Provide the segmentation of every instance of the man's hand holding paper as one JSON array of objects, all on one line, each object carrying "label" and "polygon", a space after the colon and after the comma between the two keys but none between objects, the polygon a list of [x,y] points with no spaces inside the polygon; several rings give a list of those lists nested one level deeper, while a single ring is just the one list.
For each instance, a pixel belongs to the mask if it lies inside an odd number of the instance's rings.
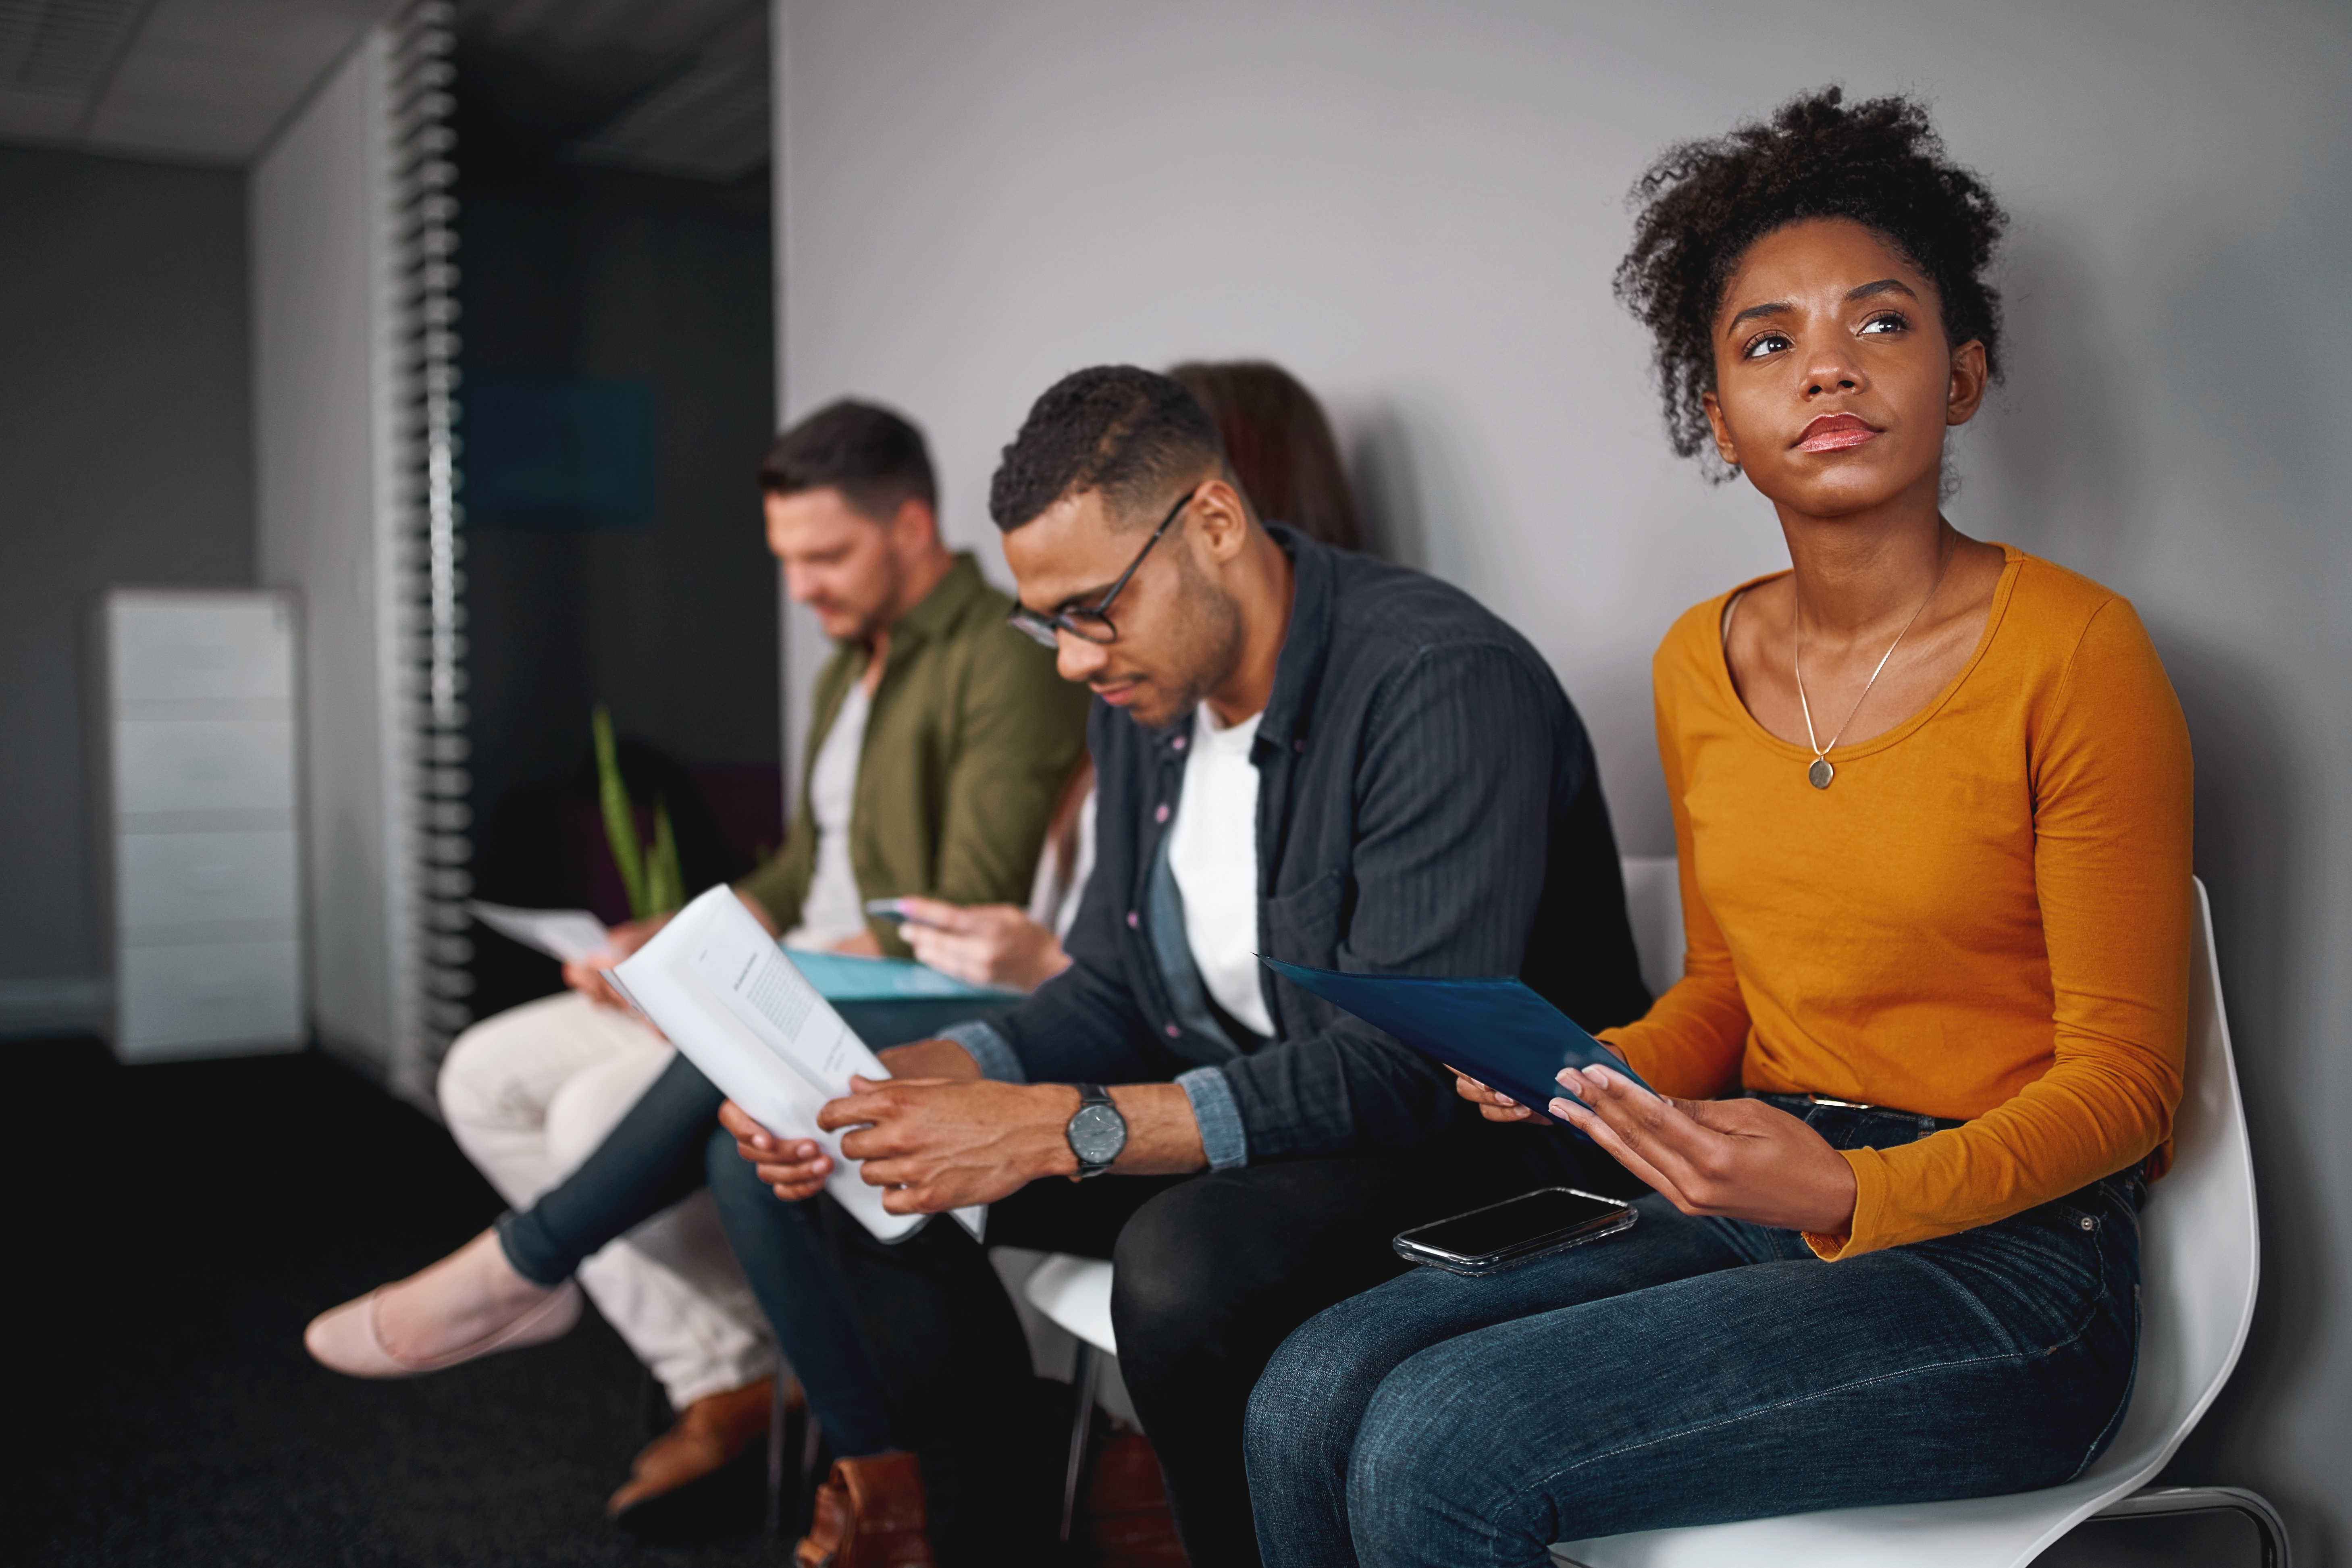
[{"label": "man's hand holding paper", "polygon": [[[702,894],[613,974],[616,984],[730,1098],[726,1124],[758,1163],[780,1168],[770,1184],[806,1197],[821,1186],[882,1239],[895,1239],[913,1227],[908,1210],[887,1207],[879,1192],[843,1167],[835,1134],[816,1122],[824,1103],[856,1093],[860,1084],[887,1080],[892,1074],[805,979],[729,889],[718,888]],[[978,1211],[961,1211],[956,1217],[978,1236],[982,1219]],[[776,1128],[801,1135],[779,1139]],[[767,1137],[770,1149],[750,1142]]]},{"label": "man's hand holding paper", "polygon": [[[999,1201],[1039,1176],[1076,1172],[1076,1160],[1061,1130],[1078,1107],[1077,1092],[1066,1086],[1025,1086],[979,1080],[893,1079],[877,1084],[858,1080],[859,1093],[824,1105],[817,1115],[820,1129],[844,1132],[839,1144],[845,1157],[861,1162],[862,1179],[884,1189],[884,1208],[894,1214],[927,1213]],[[1040,1116],[1040,1101],[1053,1102]]]},{"label": "man's hand holding paper", "polygon": [[[722,1106],[719,1119],[736,1138],[739,1154],[755,1166],[757,1175],[784,1201],[797,1202],[816,1195],[834,1169],[833,1159],[814,1140],[780,1137],[731,1100]],[[878,1058],[892,1075],[891,1083],[942,1082],[979,1078],[978,1068],[961,1047],[947,1040],[926,1040],[879,1051]],[[818,1111],[820,1126],[826,1115],[849,1100],[831,1100]],[[855,1127],[856,1121],[841,1121],[832,1125]],[[853,1086],[866,1086],[864,1078],[853,1078]]]}]

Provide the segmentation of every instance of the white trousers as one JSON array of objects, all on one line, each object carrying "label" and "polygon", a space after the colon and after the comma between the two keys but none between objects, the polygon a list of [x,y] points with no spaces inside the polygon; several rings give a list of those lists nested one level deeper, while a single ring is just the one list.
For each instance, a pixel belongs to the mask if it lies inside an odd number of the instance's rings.
[{"label": "white trousers", "polygon": [[[438,1077],[438,1100],[455,1141],[509,1205],[520,1208],[553,1186],[589,1155],[672,1058],[675,1049],[637,1018],[569,993],[523,1005],[473,1026],[454,1042]],[[704,1189],[646,1221],[589,1258],[576,1276],[600,1311],[661,1382],[674,1408],[769,1376],[778,1361],[765,1321],[727,1242],[709,1193]]]}]

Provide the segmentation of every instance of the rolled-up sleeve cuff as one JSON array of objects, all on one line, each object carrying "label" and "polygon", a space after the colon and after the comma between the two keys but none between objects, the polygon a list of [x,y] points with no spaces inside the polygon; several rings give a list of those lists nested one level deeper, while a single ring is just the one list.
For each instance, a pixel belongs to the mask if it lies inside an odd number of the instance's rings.
[{"label": "rolled-up sleeve cuff", "polygon": [[1213,1171],[1242,1167],[1248,1163],[1247,1138],[1229,1080],[1219,1068],[1202,1067],[1182,1073],[1173,1081],[1184,1090],[1194,1115],[1209,1165]]},{"label": "rolled-up sleeve cuff", "polygon": [[1009,1043],[991,1024],[975,1019],[941,1029],[939,1037],[953,1041],[964,1047],[979,1067],[984,1079],[1020,1085],[1028,1081],[1023,1063]]}]

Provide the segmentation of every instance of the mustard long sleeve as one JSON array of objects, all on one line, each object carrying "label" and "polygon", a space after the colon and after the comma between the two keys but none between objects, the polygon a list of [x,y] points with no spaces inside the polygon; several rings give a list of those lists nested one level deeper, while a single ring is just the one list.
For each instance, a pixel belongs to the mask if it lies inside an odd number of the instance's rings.
[{"label": "mustard long sleeve", "polygon": [[1885,735],[1838,751],[1836,783],[1817,792],[1805,780],[1811,752],[1764,731],[1740,702],[1726,668],[1718,629],[1727,595],[1693,608],[1669,632],[1654,664],[1658,732],[1676,831],[1687,945],[1685,974],[1642,1020],[1609,1036],[1664,1091],[1700,1098],[1745,1088],[1887,1105],[1969,1123],[1901,1148],[1847,1152],[1859,1194],[1849,1236],[1809,1237],[1822,1257],[1843,1258],[1974,1227],[2062,1195],[2166,1146],[2182,1087],[2189,952],[2191,761],[2184,718],[2154,647],[2128,602],[2079,575],[2006,546],[2007,563],[1979,647],[1952,684],[1923,710]]}]

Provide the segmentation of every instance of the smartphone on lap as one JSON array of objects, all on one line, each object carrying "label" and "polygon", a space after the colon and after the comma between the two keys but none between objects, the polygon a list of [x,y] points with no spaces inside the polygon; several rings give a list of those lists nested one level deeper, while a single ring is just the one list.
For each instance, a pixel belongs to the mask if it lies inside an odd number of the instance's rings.
[{"label": "smartphone on lap", "polygon": [[1627,1203],[1562,1186],[1541,1189],[1398,1234],[1392,1240],[1393,1250],[1409,1262],[1473,1278],[1498,1273],[1562,1250],[1622,1232],[1635,1224],[1636,1213]]}]

